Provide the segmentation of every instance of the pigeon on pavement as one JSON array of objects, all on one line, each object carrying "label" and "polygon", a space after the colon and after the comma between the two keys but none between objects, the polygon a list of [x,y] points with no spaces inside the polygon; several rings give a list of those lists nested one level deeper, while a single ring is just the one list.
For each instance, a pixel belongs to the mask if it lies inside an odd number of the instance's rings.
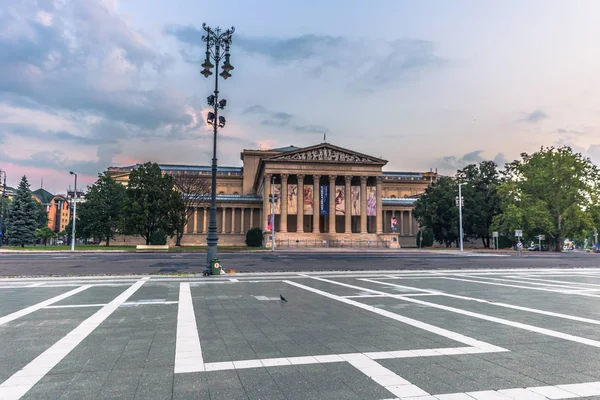
[{"label": "pigeon on pavement", "polygon": [[280,293],[280,300],[284,302],[289,302],[283,297]]}]

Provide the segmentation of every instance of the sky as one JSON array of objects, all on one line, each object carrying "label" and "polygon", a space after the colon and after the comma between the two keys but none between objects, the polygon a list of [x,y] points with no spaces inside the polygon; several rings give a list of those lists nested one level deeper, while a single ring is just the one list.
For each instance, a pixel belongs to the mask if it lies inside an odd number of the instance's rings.
[{"label": "sky", "polygon": [[225,29],[235,26],[231,49],[232,78],[219,81],[220,96],[227,99],[226,126],[219,132],[218,153],[219,165],[241,166],[240,150],[321,144],[327,132],[327,142],[388,160],[385,170],[424,171],[437,168],[441,174],[452,174],[467,164],[492,159],[500,165],[546,146],[568,145],[600,164],[600,45],[599,1],[575,0],[319,0],[232,0],[220,2],[197,0],[0,0],[0,169],[7,171],[8,185],[14,187],[25,174],[34,190],[42,186],[53,193],[64,193],[74,180],[69,171],[77,171],[80,185],[90,184],[109,166],[126,166],[148,161],[176,164],[210,165],[212,153],[212,130],[205,122],[208,107],[205,100],[214,88],[214,79],[206,79],[200,74],[205,48],[202,38],[202,23]]}]

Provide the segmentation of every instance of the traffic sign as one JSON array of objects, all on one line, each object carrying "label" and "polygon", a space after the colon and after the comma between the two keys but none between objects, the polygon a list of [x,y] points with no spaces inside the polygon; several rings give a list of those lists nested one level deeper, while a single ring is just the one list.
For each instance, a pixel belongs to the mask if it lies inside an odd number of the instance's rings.
[{"label": "traffic sign", "polygon": [[522,231],[523,230],[515,230],[515,236],[517,237],[521,237],[523,236]]},{"label": "traffic sign", "polygon": [[545,235],[539,235],[538,238],[540,240],[545,240]]},{"label": "traffic sign", "polygon": [[499,236],[498,232],[496,231],[492,232],[493,239],[494,238],[498,238]]}]

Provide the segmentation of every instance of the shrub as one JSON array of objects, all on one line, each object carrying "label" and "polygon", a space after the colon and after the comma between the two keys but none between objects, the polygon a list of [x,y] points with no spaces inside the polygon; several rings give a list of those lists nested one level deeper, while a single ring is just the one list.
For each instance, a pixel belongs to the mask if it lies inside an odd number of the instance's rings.
[{"label": "shrub", "polygon": [[264,235],[261,229],[256,227],[249,229],[246,235],[246,245],[249,247],[263,247]]},{"label": "shrub", "polygon": [[158,230],[151,235],[150,240],[150,245],[166,245],[167,241],[167,236],[165,232],[161,230]]}]

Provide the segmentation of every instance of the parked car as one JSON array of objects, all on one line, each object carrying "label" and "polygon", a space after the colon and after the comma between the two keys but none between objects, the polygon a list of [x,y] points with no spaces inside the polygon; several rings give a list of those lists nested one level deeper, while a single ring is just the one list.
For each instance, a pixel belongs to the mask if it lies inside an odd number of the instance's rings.
[{"label": "parked car", "polygon": [[[535,244],[527,248],[528,251],[540,251],[540,249],[539,245]],[[543,246],[541,247],[541,251],[547,251],[547,247]]]},{"label": "parked car", "polygon": [[56,245],[64,245],[64,241],[62,239],[58,239],[56,243],[58,244]]}]

